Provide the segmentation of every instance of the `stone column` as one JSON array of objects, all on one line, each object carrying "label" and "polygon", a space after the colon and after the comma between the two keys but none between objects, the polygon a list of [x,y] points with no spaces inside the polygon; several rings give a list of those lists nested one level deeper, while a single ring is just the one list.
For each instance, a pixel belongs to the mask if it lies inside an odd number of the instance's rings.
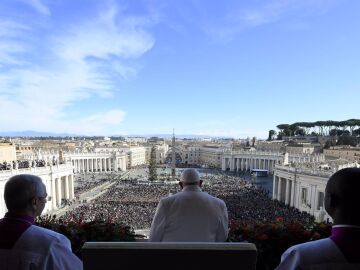
[{"label": "stone column", "polygon": [[226,169],[226,160],[225,159],[227,158],[223,157],[222,160],[222,171],[225,171]]},{"label": "stone column", "polygon": [[234,164],[235,162],[233,157],[231,157],[230,162],[230,171],[234,171]]},{"label": "stone column", "polygon": [[281,193],[282,179],[283,178],[279,177],[278,185],[277,196],[277,200],[281,201]]},{"label": "stone column", "polygon": [[273,180],[273,188],[272,197],[273,199],[277,199],[277,191],[278,179],[278,175],[277,177],[274,173]]},{"label": "stone column", "polygon": [[103,169],[103,165],[102,167],[103,160],[104,159],[100,158],[100,163],[99,161],[100,165],[100,170],[102,173]]},{"label": "stone column", "polygon": [[57,201],[57,205],[60,206],[61,204],[62,197],[61,186],[62,188],[61,183],[61,178],[57,178],[56,181],[56,187]]},{"label": "stone column", "polygon": [[285,194],[285,204],[288,205],[289,203],[289,197],[290,193],[289,192],[290,184],[290,180],[288,179],[286,179]]},{"label": "stone column", "polygon": [[294,207],[295,205],[295,197],[294,199],[295,193],[295,181],[296,180],[292,181],[291,188],[291,193],[290,206]]},{"label": "stone column", "polygon": [[108,158],[109,167],[109,171],[114,171],[114,168],[113,163],[111,158]]},{"label": "stone column", "polygon": [[65,184],[65,197],[66,199],[70,199],[69,192],[69,187],[68,176],[63,177],[65,178],[65,182],[64,180]]},{"label": "stone column", "polygon": [[118,160],[116,156],[115,156],[112,161],[113,161],[113,165],[114,171],[116,171],[117,173],[118,169]]},{"label": "stone column", "polygon": [[56,197],[57,197],[56,192],[56,178],[54,178],[51,174],[51,189],[52,205],[52,210],[55,210],[57,208],[57,204]]},{"label": "stone column", "polygon": [[70,200],[74,199],[74,182],[73,175],[69,175],[68,178],[69,192],[69,196]]}]

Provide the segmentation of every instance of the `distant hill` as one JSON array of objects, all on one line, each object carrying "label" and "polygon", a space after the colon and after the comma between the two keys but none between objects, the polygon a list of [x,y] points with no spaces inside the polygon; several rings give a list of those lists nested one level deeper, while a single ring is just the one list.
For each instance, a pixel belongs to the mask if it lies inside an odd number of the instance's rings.
[{"label": "distant hill", "polygon": [[[56,133],[36,131],[26,130],[28,131],[20,131],[0,132],[0,137],[88,137],[85,135],[68,133]],[[109,136],[137,137],[144,137],[148,138],[151,137],[168,138],[172,138],[172,134],[130,134],[126,135],[111,135]],[[219,137],[205,135],[187,134],[175,134],[176,138],[191,139],[193,138],[198,139],[213,138],[217,138]],[[91,136],[87,136],[89,137],[98,136],[105,136],[103,135],[95,135]],[[227,137],[220,137],[223,138],[229,138]]]},{"label": "distant hill", "polygon": [[11,131],[9,132],[0,132],[0,136],[3,137],[77,137],[82,135],[71,134],[63,133],[39,132],[41,131]]}]

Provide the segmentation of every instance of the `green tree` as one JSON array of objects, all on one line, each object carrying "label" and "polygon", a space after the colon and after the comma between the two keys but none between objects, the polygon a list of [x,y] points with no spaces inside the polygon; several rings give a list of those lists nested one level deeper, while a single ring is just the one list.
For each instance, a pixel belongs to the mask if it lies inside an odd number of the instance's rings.
[{"label": "green tree", "polygon": [[305,136],[306,134],[305,130],[302,128],[300,128],[296,130],[295,133],[296,136]]},{"label": "green tree", "polygon": [[277,125],[277,127],[280,131],[283,136],[291,136],[290,125],[288,124],[279,124],[281,125]]},{"label": "green tree", "polygon": [[269,141],[273,140],[275,135],[276,135],[276,131],[274,130],[269,130],[268,141]]},{"label": "green tree", "polygon": [[353,135],[360,136],[360,128],[353,130]]},{"label": "green tree", "polygon": [[346,135],[343,135],[338,138],[337,145],[346,145],[355,146],[358,144],[358,140],[357,137],[349,136],[350,131],[347,131]]},{"label": "green tree", "polygon": [[324,149],[329,149],[331,147],[336,145],[336,142],[332,140],[327,140],[325,144]]},{"label": "green tree", "polygon": [[333,137],[338,135],[339,130],[335,128],[333,129],[331,129],[329,133],[330,136],[334,136]]},{"label": "green tree", "polygon": [[156,157],[156,149],[154,145],[151,149],[150,156],[149,165],[148,170],[149,168],[149,181],[156,181],[157,179],[157,174]]}]

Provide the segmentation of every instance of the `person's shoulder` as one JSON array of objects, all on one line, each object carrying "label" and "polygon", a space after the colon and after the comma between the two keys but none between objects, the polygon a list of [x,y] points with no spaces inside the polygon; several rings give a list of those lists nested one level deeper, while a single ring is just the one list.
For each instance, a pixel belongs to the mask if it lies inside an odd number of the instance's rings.
[{"label": "person's shoulder", "polygon": [[330,238],[326,238],[318,240],[302,243],[294,246],[288,249],[292,249],[302,251],[307,251],[309,250],[321,248],[331,245],[332,241]]},{"label": "person's shoulder", "polygon": [[178,197],[180,193],[177,193],[172,195],[161,197],[160,199],[160,203],[162,204],[166,204],[174,200]]},{"label": "person's shoulder", "polygon": [[287,249],[284,254],[297,253],[304,255],[311,254],[316,250],[322,249],[331,245],[331,241],[329,238],[325,238],[319,240],[307,242],[295,245]]},{"label": "person's shoulder", "polygon": [[32,234],[47,240],[50,241],[69,241],[67,237],[62,234],[56,232],[52,230],[41,227],[34,225],[29,228],[29,234]]},{"label": "person's shoulder", "polygon": [[225,202],[222,200],[216,197],[211,195],[206,192],[202,192],[203,196],[205,196],[210,200],[214,201],[214,202],[219,204],[225,206]]},{"label": "person's shoulder", "polygon": [[332,258],[332,260],[337,261],[342,259],[342,255],[341,255],[333,242],[330,238],[326,238],[318,240],[307,242],[301,244],[295,245],[286,250],[282,256],[282,260],[286,258],[295,258],[299,261],[304,265],[305,265],[317,262],[321,262],[325,261],[329,258]]}]

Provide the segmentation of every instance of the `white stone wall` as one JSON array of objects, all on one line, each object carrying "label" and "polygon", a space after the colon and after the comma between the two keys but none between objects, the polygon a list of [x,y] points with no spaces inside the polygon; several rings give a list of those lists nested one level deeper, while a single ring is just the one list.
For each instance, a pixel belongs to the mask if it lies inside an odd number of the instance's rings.
[{"label": "white stone wall", "polygon": [[[283,164],[285,160],[285,156],[284,153],[274,152],[247,151],[246,151],[241,151],[237,152],[225,152],[222,156],[222,170],[239,171],[248,171],[254,169],[259,169],[268,170],[271,174],[276,164]],[[310,155],[306,154],[298,154],[296,155],[288,155],[288,162],[293,163],[315,162],[319,162],[324,161],[325,157],[321,154]]]},{"label": "white stone wall", "polygon": [[210,166],[218,168],[221,168],[222,160],[223,149],[219,148],[201,147],[191,147],[183,149],[181,151],[182,162],[185,164],[194,165],[201,165]]},{"label": "white stone wall", "polygon": [[127,158],[125,152],[101,152],[83,153],[69,152],[64,154],[65,160],[71,163],[74,169],[75,173],[102,172],[113,171],[126,171],[127,167]]},{"label": "white stone wall", "polygon": [[131,167],[146,164],[146,148],[141,146],[142,147],[131,147],[128,151],[128,165]]},{"label": "white stone wall", "polygon": [[48,213],[53,210],[58,209],[61,203],[62,198],[71,200],[74,199],[74,186],[73,169],[71,164],[61,164],[61,165],[42,167],[24,169],[4,171],[0,171],[0,192],[1,196],[0,201],[0,216],[3,216],[7,211],[4,199],[3,197],[5,184],[9,178],[15,175],[22,174],[32,174],[40,177],[45,185],[47,192],[49,200],[46,205],[43,213]]}]

